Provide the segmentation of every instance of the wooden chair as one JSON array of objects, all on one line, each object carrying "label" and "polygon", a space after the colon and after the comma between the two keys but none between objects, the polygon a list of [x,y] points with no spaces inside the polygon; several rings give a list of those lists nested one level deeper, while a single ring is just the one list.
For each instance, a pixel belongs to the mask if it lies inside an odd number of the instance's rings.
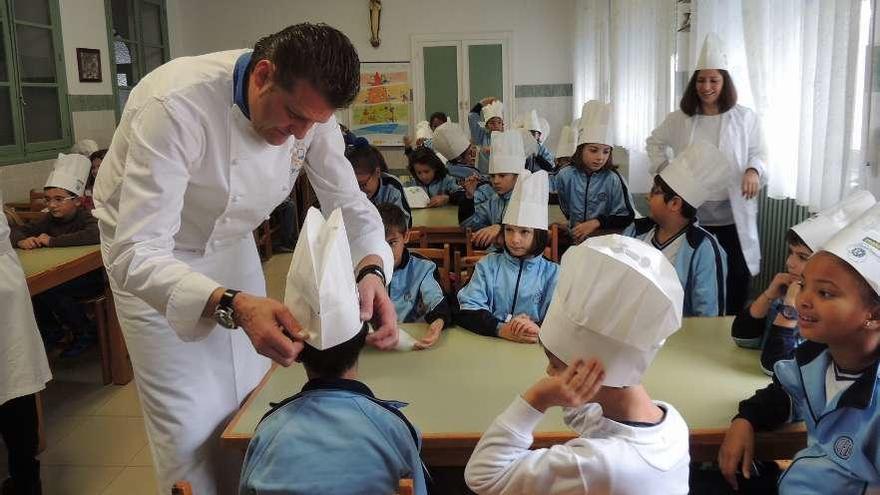
[{"label": "wooden chair", "polygon": [[400,480],[398,488],[397,495],[413,495],[414,491],[413,480],[408,478]]},{"label": "wooden chair", "polygon": [[472,229],[465,229],[465,257],[482,256],[488,253],[488,251],[475,249],[472,240],[473,233]]},{"label": "wooden chair", "polygon": [[[178,481],[172,486],[171,495],[195,495],[189,482],[183,481]],[[414,495],[414,489],[413,480],[409,478],[405,478],[400,480],[396,495]]]},{"label": "wooden chair", "polygon": [[440,279],[441,286],[445,294],[452,294],[452,288],[450,276],[452,267],[450,246],[445,243],[443,248],[428,248],[424,247],[418,248],[410,248],[411,252],[420,254],[422,256],[435,262],[438,266],[441,280]]},{"label": "wooden chair", "polygon": [[457,281],[456,287],[456,291],[461,290],[468,283],[474,272],[477,262],[484,257],[487,253],[478,254],[470,256],[462,256],[460,252],[456,252],[454,255],[454,269]]},{"label": "wooden chair", "polygon": [[427,233],[423,230],[416,228],[412,228],[409,232],[409,238],[407,242],[407,247],[428,248],[428,237]]}]

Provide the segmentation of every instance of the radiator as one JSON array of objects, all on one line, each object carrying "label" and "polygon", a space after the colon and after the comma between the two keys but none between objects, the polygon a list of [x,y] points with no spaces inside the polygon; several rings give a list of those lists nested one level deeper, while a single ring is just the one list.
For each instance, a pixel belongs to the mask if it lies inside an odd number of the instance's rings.
[{"label": "radiator", "polygon": [[767,287],[773,276],[783,270],[787,253],[787,246],[785,240],[786,233],[790,227],[800,222],[809,216],[808,208],[797,205],[793,199],[780,200],[767,198],[765,188],[761,193],[759,200],[758,230],[761,247],[762,260],[759,274],[753,278],[751,286],[751,295],[757,295]]}]

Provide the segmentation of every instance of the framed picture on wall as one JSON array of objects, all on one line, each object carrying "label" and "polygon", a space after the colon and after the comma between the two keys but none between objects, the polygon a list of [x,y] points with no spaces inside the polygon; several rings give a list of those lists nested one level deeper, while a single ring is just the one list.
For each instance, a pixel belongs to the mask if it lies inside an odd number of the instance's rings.
[{"label": "framed picture on wall", "polygon": [[102,77],[100,55],[100,49],[78,48],[76,50],[79,78],[79,82],[102,82]]},{"label": "framed picture on wall", "polygon": [[409,62],[362,62],[361,67],[361,89],[349,110],[349,128],[356,135],[364,137],[374,146],[402,146],[403,136],[408,134],[411,120],[412,92]]}]

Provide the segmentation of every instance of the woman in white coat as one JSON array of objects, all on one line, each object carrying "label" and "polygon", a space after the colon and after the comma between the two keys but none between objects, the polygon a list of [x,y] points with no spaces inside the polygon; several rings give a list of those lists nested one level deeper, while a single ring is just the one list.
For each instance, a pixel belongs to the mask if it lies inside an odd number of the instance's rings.
[{"label": "woman in white coat", "polygon": [[386,271],[389,275],[394,264],[379,215],[360,190],[344,153],[343,138],[332,112],[353,102],[359,86],[359,60],[352,44],[341,32],[324,25],[298,24],[262,39],[253,48],[176,59],[146,75],[132,92],[96,181],[94,214],[99,220],[103,257],[133,365],[161,493],[167,493],[175,479],[190,480],[196,493],[232,493],[236,488],[241,456],[220,448],[218,436],[227,421],[269,368],[271,359],[287,367],[302,349],[298,324],[283,303],[265,298],[265,282],[252,231],[289,193],[297,176],[304,168],[326,214],[341,207],[356,267],[362,319],[373,319],[378,331],[369,337],[373,346],[389,348],[397,343],[396,315],[384,287]]},{"label": "woman in white coat", "polygon": [[734,84],[727,70],[726,56],[717,35],[709,34],[705,41],[695,70],[682,97],[679,110],[669,114],[661,125],[655,129],[647,140],[646,150],[651,162],[651,173],[656,173],[663,169],[671,158],[677,155],[695,141],[705,140],[718,147],[727,158],[728,164],[718,164],[730,168],[729,183],[727,190],[705,202],[698,210],[697,214],[700,224],[715,235],[727,253],[729,266],[726,287],[726,314],[738,314],[745,304],[751,279],[760,269],[760,248],[757,226],[757,196],[760,189],[767,181],[766,152],[760,121],[754,111],[736,103],[737,95]]},{"label": "woman in white coat", "polygon": [[[8,454],[9,478],[2,482],[2,494],[40,494],[40,481],[39,462],[36,458],[38,446],[38,425],[35,393],[44,389],[51,376],[45,351],[34,316],[32,305],[25,277],[17,255],[10,242],[10,230],[5,215],[0,214],[0,314],[2,318],[0,325],[0,432]],[[0,210],[4,204],[0,195]]]}]

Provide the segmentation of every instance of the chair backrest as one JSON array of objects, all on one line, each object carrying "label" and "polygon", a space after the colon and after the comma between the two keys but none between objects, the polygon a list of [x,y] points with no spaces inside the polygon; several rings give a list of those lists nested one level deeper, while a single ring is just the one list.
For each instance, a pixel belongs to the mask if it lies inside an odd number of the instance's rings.
[{"label": "chair backrest", "polygon": [[473,234],[472,229],[466,229],[465,234],[465,256],[468,257],[475,256],[479,256],[487,254],[487,250],[479,250],[474,248],[472,240]]},{"label": "chair backrest", "polygon": [[450,278],[450,274],[452,269],[451,256],[451,250],[449,244],[444,244],[444,248],[410,248],[411,252],[416,253],[435,262],[438,266],[438,270],[441,278],[440,282],[445,294],[452,294],[452,286]]},{"label": "chair backrest", "polygon": [[426,232],[416,228],[414,228],[409,230],[409,238],[407,244],[408,247],[428,248],[428,237]]},{"label": "chair backrest", "polygon": [[405,478],[400,480],[397,492],[397,495],[413,495],[414,491],[413,480],[409,478]]},{"label": "chair backrest", "polygon": [[171,490],[171,495],[194,495],[192,488],[189,482],[183,481],[177,481],[173,486]]},{"label": "chair backrest", "polygon": [[20,226],[24,224],[23,220],[14,209],[8,206],[3,206],[3,213],[6,215],[8,224],[11,226]]},{"label": "chair backrest", "polygon": [[461,290],[468,283],[474,272],[476,264],[484,257],[488,254],[486,252],[470,256],[463,256],[457,251],[454,256],[454,268],[457,280],[457,284],[456,291]]},{"label": "chair backrest", "polygon": [[549,238],[548,247],[545,251],[545,257],[557,263],[560,263],[559,246],[559,226],[556,224],[551,224],[549,232]]},{"label": "chair backrest", "polygon": [[31,211],[35,212],[39,212],[43,210],[46,206],[44,198],[46,193],[41,189],[32,189],[30,192],[30,207]]}]

